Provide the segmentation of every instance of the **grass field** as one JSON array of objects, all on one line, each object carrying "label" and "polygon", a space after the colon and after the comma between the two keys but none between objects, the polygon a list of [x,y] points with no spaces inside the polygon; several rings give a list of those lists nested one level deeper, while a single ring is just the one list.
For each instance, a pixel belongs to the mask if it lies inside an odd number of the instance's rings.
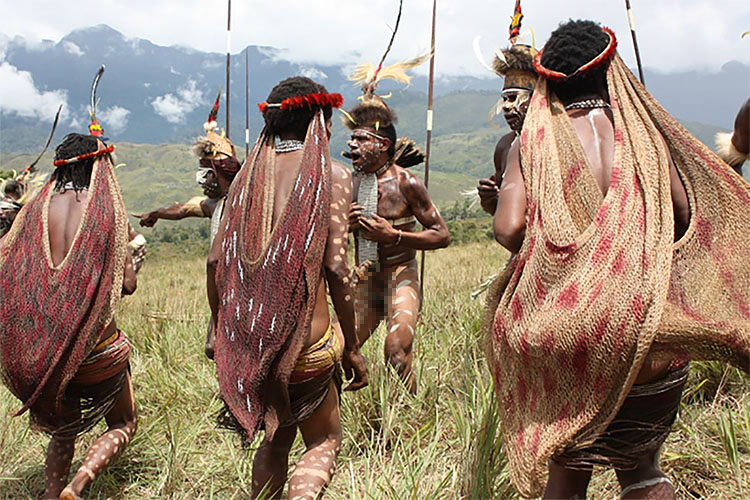
[{"label": "grass field", "polygon": [[[336,474],[325,498],[334,499],[462,499],[517,498],[507,476],[491,383],[479,328],[483,297],[473,301],[469,294],[502,266],[507,256],[497,245],[489,242],[452,247],[427,255],[426,298],[416,342],[419,394],[411,397],[382,364],[383,328],[363,348],[370,361],[370,386],[360,392],[344,394],[342,404],[344,440]],[[220,407],[214,366],[202,354],[208,310],[204,290],[205,259],[197,254],[163,250],[150,254],[140,275],[137,293],[121,302],[117,324],[128,333],[133,345],[132,370],[139,415],[139,432],[122,457],[86,492],[87,498],[144,499],[247,499],[250,491],[252,451],[242,450],[233,435],[216,429],[213,417]],[[661,463],[677,485],[679,498],[740,499],[750,496],[750,387],[738,371],[714,364],[694,364],[677,424],[667,443]],[[45,436],[29,431],[27,417],[13,418],[9,415],[21,405],[4,388],[0,388],[0,499],[36,498],[42,493]],[[619,491],[612,471],[596,472],[589,497],[611,499]],[[81,438],[73,466],[79,466],[86,446],[93,441],[94,431]],[[292,460],[300,455],[303,447],[299,437],[293,449]]]}]

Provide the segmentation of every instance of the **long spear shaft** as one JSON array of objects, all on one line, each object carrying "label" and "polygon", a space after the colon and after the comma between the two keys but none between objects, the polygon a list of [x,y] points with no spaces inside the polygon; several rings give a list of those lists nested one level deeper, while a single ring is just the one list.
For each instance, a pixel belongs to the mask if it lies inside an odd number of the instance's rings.
[{"label": "long spear shaft", "polygon": [[226,136],[229,137],[230,131],[230,62],[231,40],[231,0],[228,0],[227,27],[227,43],[226,66]]},{"label": "long spear shaft", "polygon": [[642,84],[646,85],[645,84],[644,76],[642,66],[639,49],[637,41],[635,24],[633,15],[630,3],[630,0],[625,0],[631,33],[636,59],[639,74],[639,78]]},{"label": "long spear shaft", "polygon": [[[429,69],[428,100],[426,135],[425,170],[425,176],[424,180],[425,188],[427,188],[429,183],[429,164],[431,148],[431,140],[433,125],[434,78],[436,35],[436,4],[437,0],[433,0],[432,24],[431,45],[431,55]],[[424,302],[424,280],[425,258],[425,252],[423,249],[421,253],[420,278],[420,293],[421,301]]]},{"label": "long spear shaft", "polygon": [[246,82],[245,91],[245,108],[246,113],[245,134],[245,149],[246,153],[245,158],[247,159],[249,152],[249,141],[250,137],[249,126],[249,66],[248,57],[249,45],[245,50],[245,61],[246,65],[245,70],[245,84]]}]

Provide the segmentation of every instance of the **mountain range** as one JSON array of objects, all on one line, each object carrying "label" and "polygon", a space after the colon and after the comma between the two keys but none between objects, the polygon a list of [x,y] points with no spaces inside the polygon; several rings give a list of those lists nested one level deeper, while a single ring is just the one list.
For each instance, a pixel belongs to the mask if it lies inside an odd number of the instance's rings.
[{"label": "mountain range", "polygon": [[[73,31],[60,40],[32,44],[21,38],[0,37],[0,69],[5,93],[13,93],[15,85],[32,85],[33,99],[23,102],[0,99],[0,153],[34,152],[44,142],[58,102],[65,102],[64,118],[56,135],[60,137],[68,131],[84,131],[88,120],[87,111],[92,77],[102,63],[107,67],[99,88],[99,116],[107,135],[115,142],[151,143],[187,143],[202,131],[201,127],[218,92],[225,84],[225,54],[200,52],[186,47],[156,45],[147,40],[128,37],[105,24]],[[645,79],[650,90],[674,116],[682,120],[728,129],[740,104],[747,98],[750,66],[730,61],[717,73],[698,72],[667,74],[646,70]],[[263,101],[274,84],[288,76],[303,74],[323,83],[330,92],[341,92],[349,106],[360,92],[345,78],[352,67],[293,63],[283,59],[283,52],[272,47],[249,46],[231,59],[230,137],[238,144],[244,141],[245,115],[245,53],[249,61],[249,91],[251,140],[257,135],[262,125],[256,104]],[[486,117],[501,87],[501,81],[490,74],[487,78],[447,77],[436,79],[435,136],[445,133],[468,133],[489,127]],[[425,77],[416,76],[409,88],[382,86],[382,92],[394,91],[393,104],[402,117],[399,132],[409,133],[419,142],[423,137],[427,82]],[[219,122],[224,125],[224,100]],[[343,139],[338,136],[334,142],[343,145]],[[22,101],[26,94],[18,92]]]}]

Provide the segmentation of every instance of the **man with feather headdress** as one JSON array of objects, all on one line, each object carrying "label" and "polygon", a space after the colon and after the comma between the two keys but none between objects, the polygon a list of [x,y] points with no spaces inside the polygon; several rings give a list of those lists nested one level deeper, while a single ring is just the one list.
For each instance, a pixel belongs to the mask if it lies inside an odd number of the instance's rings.
[{"label": "man with feather headdress", "polygon": [[216,119],[219,109],[220,91],[216,100],[209,114],[208,119],[203,125],[205,135],[197,138],[193,144],[192,151],[199,160],[199,169],[196,175],[196,180],[203,190],[205,196],[192,198],[186,202],[176,203],[167,207],[162,207],[148,212],[132,215],[140,219],[140,226],[153,227],[159,219],[174,220],[180,220],[190,217],[205,217],[211,219],[210,240],[211,244],[216,233],[223,210],[223,205],[232,182],[241,165],[235,155],[235,148],[223,131],[218,132]]},{"label": "man with feather headdress", "polygon": [[[53,176],[22,209],[9,233],[0,242],[0,268],[12,262],[14,272],[0,273],[0,376],[9,389],[23,404],[16,416],[29,410],[32,427],[52,435],[46,453],[44,498],[74,499],[122,453],[136,432],[136,415],[129,366],[130,345],[125,335],[117,327],[114,314],[121,295],[134,293],[136,286],[135,266],[129,251],[129,235],[127,217],[115,175],[112,156],[115,147],[106,145],[92,105],[90,135],[69,134],[56,149]],[[108,429],[96,439],[70,482],[68,478],[78,436],[96,425],[104,417]],[[103,71],[103,66],[93,81],[92,103],[97,83]]]},{"label": "man with feather headdress", "polygon": [[[413,340],[421,302],[416,256],[417,251],[444,248],[450,243],[450,235],[445,223],[422,181],[406,169],[422,162],[424,157],[412,140],[405,138],[397,139],[395,126],[396,115],[375,92],[380,81],[387,78],[409,84],[410,78],[405,71],[429,59],[430,54],[382,68],[387,51],[377,68],[371,64],[360,65],[350,79],[362,85],[364,94],[359,105],[348,111],[344,123],[352,131],[346,155],[351,159],[354,170],[354,199],[349,215],[349,227],[355,238],[358,282],[355,295],[358,334],[361,344],[368,339],[383,319],[387,320],[387,334],[384,347],[385,361],[396,370],[411,392],[416,392],[416,379],[413,369]],[[424,227],[424,231],[415,231],[417,221]]]},{"label": "man with feather headdress", "polygon": [[490,69],[504,80],[501,101],[491,112],[494,117],[499,106],[511,131],[500,138],[496,145],[493,157],[496,172],[487,179],[480,179],[477,188],[482,208],[490,215],[494,215],[497,204],[498,192],[506,166],[508,153],[512,143],[516,141],[521,131],[531,97],[538,75],[534,67],[534,57],[537,51],[533,46],[516,43],[520,35],[522,17],[520,0],[517,0],[509,31],[509,39],[511,44],[509,48],[497,51]]}]

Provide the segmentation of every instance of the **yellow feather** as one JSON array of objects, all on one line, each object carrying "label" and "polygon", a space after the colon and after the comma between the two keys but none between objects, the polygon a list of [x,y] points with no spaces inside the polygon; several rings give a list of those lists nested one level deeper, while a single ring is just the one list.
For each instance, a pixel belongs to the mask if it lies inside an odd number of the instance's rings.
[{"label": "yellow feather", "polygon": [[390,79],[408,85],[410,84],[412,77],[406,73],[406,71],[422,64],[432,57],[432,53],[427,53],[409,60],[396,63],[382,68],[377,76],[376,81],[379,82],[385,79]]},{"label": "yellow feather", "polygon": [[354,85],[365,85],[371,82],[375,72],[375,64],[367,62],[369,63],[362,63],[357,66],[349,77],[349,80],[354,82]]},{"label": "yellow feather", "polygon": [[741,36],[741,38],[745,38],[743,37],[750,35],[750,31],[748,31],[744,32]]}]

